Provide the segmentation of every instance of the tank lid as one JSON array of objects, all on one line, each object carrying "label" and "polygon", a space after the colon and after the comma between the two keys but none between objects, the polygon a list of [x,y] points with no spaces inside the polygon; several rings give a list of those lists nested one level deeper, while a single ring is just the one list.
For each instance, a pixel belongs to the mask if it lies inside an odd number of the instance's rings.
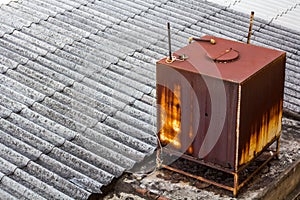
[{"label": "tank lid", "polygon": [[156,63],[167,65],[178,69],[209,76],[237,83],[241,83],[251,76],[259,71],[264,67],[280,57],[285,58],[285,52],[280,51],[258,46],[210,36],[205,36],[200,39],[208,41],[212,39],[215,40],[215,44],[203,41],[195,41],[188,45],[180,49],[173,54],[176,58],[183,57],[187,58],[182,61],[178,59],[170,63],[165,57]]}]

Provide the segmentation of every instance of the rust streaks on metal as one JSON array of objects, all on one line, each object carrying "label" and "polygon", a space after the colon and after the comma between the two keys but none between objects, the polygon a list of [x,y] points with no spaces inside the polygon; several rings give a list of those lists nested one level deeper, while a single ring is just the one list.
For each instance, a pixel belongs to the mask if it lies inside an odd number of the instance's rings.
[{"label": "rust streaks on metal", "polygon": [[278,136],[280,136],[281,130],[281,124],[283,105],[283,95],[285,71],[285,54],[283,54],[275,59],[271,62],[266,64],[263,68],[241,84],[241,107],[239,148],[239,166],[251,161],[261,150]]},{"label": "rust streaks on metal", "polygon": [[[181,153],[185,153],[182,157],[188,158],[194,157],[195,161],[208,166],[217,166],[234,174],[238,173],[262,153],[273,143],[277,141],[276,155],[278,155],[281,126],[286,54],[283,52],[209,36],[204,36],[203,40],[214,38],[217,44],[213,45],[206,42],[194,42],[174,53],[174,55],[187,55],[188,59],[183,62],[166,63],[164,59],[158,61],[156,66],[157,78],[157,83],[163,83],[164,85],[157,84],[157,102],[164,108],[157,110],[159,129],[159,137],[162,143],[169,144]],[[223,120],[224,124],[219,135],[212,148],[204,156],[200,155],[203,145],[206,149],[210,144],[205,140],[209,127],[215,128]],[[239,53],[238,59],[225,63],[218,63],[212,62],[208,55],[218,55],[228,49],[233,49]],[[181,85],[181,80],[166,73],[170,68],[176,71],[190,84],[192,88],[186,88]],[[213,106],[225,106],[225,120],[218,113],[216,119],[212,119]],[[218,105],[213,104],[212,93],[218,93],[221,86],[225,91],[225,96],[216,101]],[[200,116],[196,130],[192,123],[196,116]],[[239,189],[238,179],[233,190],[235,194]],[[195,106],[199,106],[199,113],[195,113]],[[192,92],[196,94],[193,98],[189,96]]]},{"label": "rust streaks on metal", "polygon": [[180,95],[180,91],[181,89],[179,85],[175,85],[174,88],[174,93],[169,89],[166,87],[160,86],[161,95],[160,96],[160,106],[161,112],[159,113],[160,115],[160,119],[159,123],[161,127],[159,131],[158,136],[162,144],[165,145],[170,143],[176,148],[180,148],[181,146],[179,139],[181,131],[181,114]]},{"label": "rust streaks on metal", "polygon": [[275,138],[279,136],[281,131],[282,102],[280,104],[275,106],[269,111],[262,115],[260,119],[257,119],[256,123],[255,123],[251,126],[250,131],[251,133],[249,142],[245,144],[243,149],[241,153],[241,157],[238,165],[242,165],[250,161],[255,157],[257,153],[261,152],[264,148],[266,146]]}]

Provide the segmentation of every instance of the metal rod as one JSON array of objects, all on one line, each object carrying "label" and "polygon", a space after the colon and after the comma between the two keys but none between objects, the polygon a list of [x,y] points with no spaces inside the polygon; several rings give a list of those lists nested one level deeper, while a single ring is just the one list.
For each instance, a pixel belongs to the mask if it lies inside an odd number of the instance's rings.
[{"label": "metal rod", "polygon": [[200,176],[197,176],[190,173],[186,172],[182,170],[177,169],[166,165],[162,165],[162,167],[171,171],[173,171],[184,175],[201,181],[214,185],[227,190],[232,191],[234,190],[234,188],[229,186],[218,183],[207,179]]},{"label": "metal rod", "polygon": [[168,37],[168,41],[169,51],[169,60],[172,60],[172,56],[171,43],[171,37],[170,28],[170,24],[171,23],[167,22]]},{"label": "metal rod", "polygon": [[276,159],[279,159],[280,145],[280,138],[279,136],[276,142]]},{"label": "metal rod", "polygon": [[256,175],[257,175],[257,173],[273,159],[276,155],[270,155],[270,157],[266,160],[265,160],[263,164],[262,164],[253,172],[239,185],[238,186],[238,190],[241,188],[248,182]]},{"label": "metal rod", "polygon": [[239,189],[239,182],[238,173],[235,173],[234,176],[234,185],[233,189],[234,187],[233,192],[233,196],[236,197]]},{"label": "metal rod", "polygon": [[238,172],[240,172],[243,171],[251,162],[252,164],[252,161],[259,157],[261,154],[265,153],[270,146],[276,141],[279,139],[280,139],[280,135],[278,136],[277,136],[263,148],[260,152],[256,154],[256,156],[249,161],[248,162],[248,163],[238,167],[240,168],[236,171]]},{"label": "metal rod", "polygon": [[176,156],[178,156],[185,159],[196,163],[201,164],[208,167],[233,175],[234,173],[231,169],[227,169],[223,167],[220,167],[216,165],[208,163],[204,161],[202,161],[194,157],[178,152],[165,148],[164,148],[163,152]]},{"label": "metal rod", "polygon": [[[260,170],[274,158],[278,155],[279,151],[275,151],[275,153],[274,154],[270,152],[271,153],[269,157],[253,172],[249,175],[247,177],[240,185],[239,182],[239,174],[242,170],[240,169],[234,172],[224,169],[220,167],[217,167],[196,159],[190,156],[185,155],[185,154],[181,155],[182,158],[193,161],[197,163],[205,165],[209,167],[214,168],[229,174],[232,174],[234,177],[233,187],[212,181],[205,178],[201,176],[194,175],[190,173],[165,165],[162,164],[161,167],[190,177],[219,187],[233,192],[233,196],[236,197],[238,193],[239,190],[257,174]],[[177,152],[167,149],[163,150],[173,155],[176,155]],[[245,165],[240,168],[244,169],[248,164]],[[277,143],[281,137],[277,137]]]},{"label": "metal rod", "polygon": [[254,11],[251,12],[250,20],[249,31],[248,30],[247,44],[250,44],[250,39],[252,32],[253,21],[254,15]]}]

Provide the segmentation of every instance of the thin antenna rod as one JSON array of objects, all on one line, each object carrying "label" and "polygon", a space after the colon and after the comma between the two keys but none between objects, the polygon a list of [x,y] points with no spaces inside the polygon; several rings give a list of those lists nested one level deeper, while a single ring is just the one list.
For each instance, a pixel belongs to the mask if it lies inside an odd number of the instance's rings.
[{"label": "thin antenna rod", "polygon": [[248,30],[247,44],[250,44],[250,39],[252,31],[253,21],[254,15],[254,11],[251,12],[250,20],[249,31]]},{"label": "thin antenna rod", "polygon": [[170,28],[170,24],[171,23],[167,22],[168,37],[169,52],[169,59],[171,62],[172,58],[171,43],[171,39]]}]

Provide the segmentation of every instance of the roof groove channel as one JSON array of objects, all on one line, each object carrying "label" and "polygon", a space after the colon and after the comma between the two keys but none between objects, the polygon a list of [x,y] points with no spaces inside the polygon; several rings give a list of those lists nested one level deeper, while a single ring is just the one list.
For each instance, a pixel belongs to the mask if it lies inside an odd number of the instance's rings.
[{"label": "roof groove channel", "polygon": [[[121,153],[113,150],[115,148],[109,148],[111,147],[105,143],[108,141],[106,137],[100,136],[104,140],[102,144],[96,143],[94,139],[90,139],[81,135],[77,135],[79,136],[73,140],[75,141],[68,141],[60,148],[64,151],[67,152],[88,163],[92,164],[92,165],[109,173],[109,174],[118,176],[122,174],[126,167],[130,167],[134,164],[134,160],[127,157]],[[94,135],[95,133],[99,137],[100,134],[89,130],[87,135],[90,134]],[[121,148],[125,148],[123,146],[115,142],[116,145]]]},{"label": "roof groove channel", "polygon": [[120,5],[115,1],[106,2],[104,1],[95,1],[93,5],[98,11],[102,11],[106,14],[110,15],[111,16],[115,16],[114,13],[118,13],[118,17],[119,19],[119,16],[121,21],[125,21],[129,18],[133,18],[137,13],[134,12],[143,12],[136,9],[126,10],[126,5],[122,5],[123,6],[119,7]]},{"label": "roof groove channel", "polygon": [[[126,145],[119,141],[115,140],[102,132],[98,131],[94,128],[95,129],[88,129],[83,135],[79,135],[73,142],[75,144],[92,152],[92,153],[105,159],[107,159],[107,162],[113,163],[119,165],[119,168],[129,168],[133,166],[134,162],[143,159],[144,156],[143,153],[136,150],[130,146]],[[106,171],[113,171],[116,169],[111,168]],[[113,131],[113,128],[108,128]],[[108,165],[108,167],[110,166],[112,165]]]},{"label": "roof groove channel", "polygon": [[49,6],[42,6],[41,4],[37,4],[37,2],[34,3],[34,0],[32,1],[26,0],[28,1],[22,1],[22,3],[18,2],[14,2],[12,1],[7,5],[12,7],[14,7],[12,8],[24,10],[24,12],[28,12],[28,14],[32,14],[37,16],[41,18],[43,20],[45,20],[51,16],[55,16],[57,12],[54,11],[49,8]]},{"label": "roof groove channel", "polygon": [[[73,183],[74,181],[78,184],[79,183],[80,185],[81,180],[79,179],[80,180],[75,180],[74,178]],[[51,153],[55,148],[55,146],[53,146],[52,150],[50,150],[47,154]],[[38,160],[43,154],[39,154],[41,155],[34,160]],[[24,163],[24,166],[22,166],[22,168],[25,167],[28,163],[30,161],[29,159],[26,165]],[[64,145],[65,142],[63,142],[60,146]],[[113,177],[111,176],[112,177],[108,179],[110,179]]]},{"label": "roof groove channel", "polygon": [[151,92],[152,88],[152,87],[147,85],[147,83],[142,83],[137,80],[131,79],[130,75],[124,74],[121,75],[109,69],[110,70],[103,70],[103,72],[102,72],[104,75],[106,77],[119,83],[118,84],[118,85],[123,84],[133,88],[143,93],[148,94]]},{"label": "roof groove channel", "polygon": [[[19,177],[20,176],[26,179],[26,178],[30,178],[30,182],[32,185],[32,181],[33,179],[35,184],[36,183],[43,185],[42,189],[43,188],[47,188],[52,194],[57,194],[55,195],[57,198],[55,199],[59,199],[58,197],[62,197],[66,198],[65,194],[58,192],[60,191],[55,190],[55,192],[44,183],[40,181],[32,176],[28,175],[25,171],[24,173],[22,169],[26,167],[31,160],[36,160],[41,156],[42,152],[36,150],[32,147],[24,143],[19,140],[12,137],[5,133],[0,131],[1,135],[2,135],[1,140],[3,144],[3,142],[11,148],[22,155],[25,155],[28,159],[26,165],[25,163],[20,165],[18,162],[13,162],[18,165],[13,167],[15,168],[13,170],[7,171],[6,176],[10,176],[15,175]],[[9,169],[8,165],[12,165],[8,162],[4,160],[2,155],[2,159],[0,156],[0,165],[1,171],[3,171],[3,167],[7,168],[5,170]],[[2,151],[7,152],[7,151],[3,149],[1,145],[0,144]],[[4,158],[8,159],[8,156]],[[39,188],[41,187],[36,187]]]},{"label": "roof groove channel", "polygon": [[[70,200],[74,198],[70,197],[56,189],[50,186],[42,181],[31,175],[21,169],[16,169],[16,170],[12,177],[19,182],[22,182],[25,186],[38,194],[42,196],[46,199],[68,199]],[[47,190],[47,194],[46,192]]]},{"label": "roof groove channel", "polygon": [[[10,70],[10,71],[7,72],[7,74],[10,78],[14,78],[14,79],[24,83],[27,85],[29,84],[31,87],[29,88],[35,88],[38,90],[42,90],[41,92],[46,94],[45,95],[45,96],[41,96],[41,97],[37,99],[36,97],[34,101],[25,100],[28,98],[15,98],[21,95],[9,95],[13,97],[12,98],[17,100],[22,103],[23,101],[28,107],[32,107],[34,104],[34,102],[44,102],[45,99],[47,99],[46,96],[51,96],[55,94],[56,91],[51,89],[50,90],[50,93],[44,92],[46,91],[50,89],[47,86],[42,86],[41,84],[26,77],[24,79],[24,76],[20,76],[20,74],[15,71]],[[35,93],[34,91],[30,91],[29,89],[26,89],[31,92],[29,93],[24,93],[24,91],[27,91],[21,89],[20,92],[23,93],[31,99]],[[9,84],[9,80],[11,79],[4,78],[3,80],[6,85]],[[25,110],[26,106],[21,109],[15,110],[15,114],[21,112],[24,108]],[[14,92],[10,92],[7,94],[17,94]],[[14,86],[20,84],[18,83],[16,84],[12,83]]]},{"label": "roof groove channel", "polygon": [[4,176],[2,180],[1,179],[1,184],[5,186],[7,190],[6,191],[13,195],[18,199],[24,198],[25,199],[31,199],[46,200],[46,199],[35,192],[27,188],[11,178],[7,176]]},{"label": "roof groove channel", "polygon": [[115,176],[97,167],[92,165],[87,162],[76,157],[58,148],[54,148],[48,155],[48,156],[57,161],[58,161],[66,166],[68,166],[80,173],[85,174],[92,179],[104,185],[107,185],[114,177]]},{"label": "roof groove channel", "polygon": [[86,175],[79,172],[74,169],[71,168],[71,166],[68,166],[47,155],[43,154],[36,163],[55,173],[74,184],[92,193],[100,193],[100,188],[104,185],[99,182]]},{"label": "roof groove channel", "polygon": [[[141,140],[144,134],[139,139],[132,136],[123,132],[119,131],[116,129],[107,125],[102,123],[98,123],[93,129],[93,130],[98,131],[107,136],[132,148],[136,150],[136,151],[140,151],[142,153],[148,153],[154,150],[154,148],[152,145],[148,144]],[[146,136],[146,139],[151,137],[148,133]]]},{"label": "roof groove channel", "polygon": [[79,14],[75,14],[78,12],[82,12],[82,8],[79,10],[74,11],[76,12],[66,12],[62,14],[56,16],[56,19],[73,26],[84,31],[86,31],[92,34],[94,34],[98,32],[100,30],[104,30],[107,26],[102,24],[95,20],[90,19],[92,16],[81,17],[86,13],[84,11],[81,15],[78,13]]},{"label": "roof groove channel", "polygon": [[[164,37],[163,37],[158,40],[164,40],[166,38]],[[154,44],[155,44],[155,43],[154,42]],[[148,48],[148,47],[147,46],[147,48]],[[136,53],[135,52],[135,54],[136,54]],[[150,62],[151,62],[151,61],[150,60]]]},{"label": "roof groove channel", "polygon": [[15,30],[19,30],[23,28],[25,26],[30,26],[32,23],[29,21],[23,19],[19,17],[15,16],[11,13],[3,10],[1,8],[1,13],[0,22],[8,26],[12,27],[11,32],[6,32],[6,30],[4,30],[4,34],[9,34],[13,32]]},{"label": "roof groove channel", "polygon": [[[120,25],[116,26],[113,26],[113,29],[116,29],[117,31],[131,33],[130,36],[131,34],[133,38],[132,39],[136,40],[136,38],[143,38],[144,41],[146,38],[150,40],[150,43],[145,43],[146,46],[152,45],[150,44],[157,40],[149,36],[145,36],[144,33],[145,33],[144,28],[142,28],[139,26],[133,25],[132,22],[135,22],[135,18],[139,16],[149,12],[153,9],[153,10],[157,7],[161,6],[166,3],[165,1],[165,3],[158,5],[160,6],[155,6],[152,8],[146,9],[142,11],[138,14],[133,15],[133,16],[128,18],[128,19],[121,22]],[[159,37],[160,35],[161,34],[156,34],[154,31],[153,34],[155,33],[156,37]],[[125,29],[127,30],[129,31],[125,31]],[[134,32],[131,30],[135,30]],[[148,31],[150,30],[148,29],[147,29]],[[125,23],[126,25],[123,24]],[[142,50],[141,48],[140,50]]]},{"label": "roof groove channel", "polygon": [[[2,176],[1,179],[2,185],[3,183],[4,178],[11,176],[9,177],[11,177],[20,173],[20,171],[22,175],[22,169],[26,167],[31,160],[37,160],[42,154],[42,152],[38,151],[37,151],[32,147],[22,142],[20,144],[20,140],[12,138],[12,137],[5,133],[0,131],[0,132],[2,136],[1,138],[2,142],[5,141],[6,145],[9,145],[10,147],[15,146],[15,148],[9,149],[3,145],[2,144],[0,145],[1,151],[0,168],[3,173],[4,171],[6,177]],[[58,195],[63,196],[65,195],[61,193],[57,191],[56,190],[56,194],[60,194]],[[30,193],[36,198],[37,197],[34,193]],[[43,183],[40,183],[46,187],[47,187],[47,185]],[[26,174],[25,178],[29,178]],[[24,153],[27,154],[27,156],[24,156]],[[23,192],[22,196],[25,195]],[[11,158],[17,158],[15,159],[11,160],[13,159]],[[31,149],[31,151],[28,150]],[[37,181],[37,179],[34,180]],[[19,184],[18,182],[17,185]]]},{"label": "roof groove channel", "polygon": [[[116,65],[112,65],[108,68],[112,73],[116,73],[120,75],[120,76],[124,76],[129,78],[138,82],[138,81],[145,85],[149,87],[154,88],[156,83],[150,78],[155,76],[150,72],[151,73],[146,73],[149,72],[140,68],[137,71],[137,67],[132,65],[133,68],[126,69],[124,66],[131,66],[131,64],[121,61]],[[133,71],[134,68],[136,68],[136,71]]]},{"label": "roof groove channel", "polygon": [[[279,13],[274,17],[270,20],[270,24],[271,23],[276,20],[279,19],[277,18],[285,14],[289,11],[290,11],[298,5],[300,4],[298,3],[295,5],[291,5],[290,7],[286,8],[284,9],[286,10],[282,10],[281,13]],[[278,5],[283,7],[286,5]]]},{"label": "roof groove channel", "polygon": [[[21,84],[15,80],[4,75],[0,74],[1,79],[0,80],[0,84],[1,84],[10,88],[13,88],[14,90],[15,91],[33,100],[33,102],[40,101],[42,101],[45,97],[45,95],[40,93],[36,91],[31,88],[28,87]],[[14,71],[12,70],[8,70],[12,72]],[[33,104],[28,105],[29,106]]]},{"label": "roof groove channel", "polygon": [[[38,23],[41,19],[37,17],[32,14],[30,14],[20,11],[20,9],[19,8],[15,8],[8,5],[5,5],[1,7],[1,10],[3,10],[11,14],[13,14],[19,17],[20,18],[26,19],[26,20],[31,22],[32,23]],[[27,26],[29,26],[28,24]]]},{"label": "roof groove channel", "polygon": [[[52,144],[48,141],[42,139],[44,138],[40,138],[39,135],[36,135],[21,128],[11,122],[10,122],[5,119],[0,119],[1,127],[0,125],[0,130],[9,134],[13,137],[18,139],[25,143],[30,145],[34,147],[36,149],[42,152],[48,154],[46,153],[50,152],[53,147],[54,144]],[[9,116],[9,118],[12,118],[14,116]]]},{"label": "roof groove channel", "polygon": [[[51,29],[52,28],[54,27],[52,26],[48,23],[44,22],[43,22],[41,20],[40,24],[48,25],[47,26],[49,29],[49,24]],[[78,39],[76,40],[80,40],[83,38],[77,38],[79,37],[75,38],[75,40]],[[53,21],[54,20],[54,23],[55,21],[54,19],[52,20],[50,19],[52,18],[48,18],[50,22],[51,21]],[[62,48],[66,45],[64,44],[61,45],[63,46],[59,46]],[[88,35],[90,34],[86,35],[83,36],[87,37],[90,36]],[[71,42],[70,40],[70,43],[74,43],[73,39]],[[57,26],[56,27],[57,29]],[[72,36],[72,33],[71,34]]]},{"label": "roof groove channel", "polygon": [[[52,93],[50,94],[47,95],[50,96],[54,94]],[[22,64],[27,64],[25,62]],[[33,58],[33,59],[34,60],[36,57]],[[28,62],[28,61],[27,60],[27,62]],[[27,78],[27,80],[28,80],[28,79]]]},{"label": "roof groove channel", "polygon": [[67,45],[62,49],[66,52],[72,55],[77,57],[82,60],[86,60],[96,66],[101,66],[99,67],[95,67],[96,70],[101,70],[101,68],[107,68],[113,61],[113,63],[117,63],[118,62],[118,58],[107,53],[103,52],[90,48],[82,43],[78,42],[75,42],[71,45]]},{"label": "roof groove channel", "polygon": [[[3,14],[3,12],[7,15],[3,15],[0,17],[0,21],[5,24],[10,26],[14,28],[7,32],[7,31],[4,30],[3,35],[12,33],[16,30],[20,30],[24,28],[25,27],[30,27],[33,25],[41,23],[43,21],[47,21],[50,17],[54,17],[59,13],[65,12],[67,10],[73,10],[74,8],[70,6],[66,6],[66,4],[60,3],[56,1],[50,0],[41,1],[39,0],[33,0],[30,2],[24,1],[25,3],[24,4],[30,6],[32,10],[36,11],[35,6],[39,7],[38,10],[41,9],[44,11],[48,8],[50,8],[50,10],[55,10],[54,12],[50,13],[48,13],[48,17],[46,17],[45,19],[45,15],[41,15],[38,17],[31,13],[26,13],[24,9],[24,11],[20,11],[20,7],[18,7],[18,4],[20,5],[24,3],[23,2],[23,1],[19,3],[17,4],[13,2],[11,6],[9,4],[4,6],[0,9]],[[29,17],[32,20],[28,20]],[[32,3],[34,2],[35,4]],[[26,20],[23,19],[25,18]]]},{"label": "roof groove channel", "polygon": [[[43,50],[35,53],[39,53],[42,56],[46,55],[49,52],[53,52],[56,48],[55,46],[42,39],[41,34],[36,34],[31,30],[27,28],[23,28],[22,30],[18,31],[14,31],[14,33],[9,36],[11,36],[10,38],[7,34],[7,37],[3,37],[12,40],[10,41],[15,41],[12,39],[10,39],[12,37],[16,38],[16,40],[24,40],[25,42],[35,46],[38,48],[42,49]],[[42,53],[43,52],[45,53]]]},{"label": "roof groove channel", "polygon": [[87,199],[90,194],[91,193],[81,188],[77,185],[70,182],[69,180],[65,179],[57,174],[42,166],[34,162],[30,162],[28,166],[23,170],[30,174],[34,174],[35,176],[49,185],[75,199]]},{"label": "roof groove channel", "polygon": [[[132,17],[132,18],[136,15],[134,15],[130,17]],[[125,58],[124,56],[123,59]],[[125,21],[127,21],[126,19]],[[129,19],[129,18],[128,17],[128,19]]]}]

